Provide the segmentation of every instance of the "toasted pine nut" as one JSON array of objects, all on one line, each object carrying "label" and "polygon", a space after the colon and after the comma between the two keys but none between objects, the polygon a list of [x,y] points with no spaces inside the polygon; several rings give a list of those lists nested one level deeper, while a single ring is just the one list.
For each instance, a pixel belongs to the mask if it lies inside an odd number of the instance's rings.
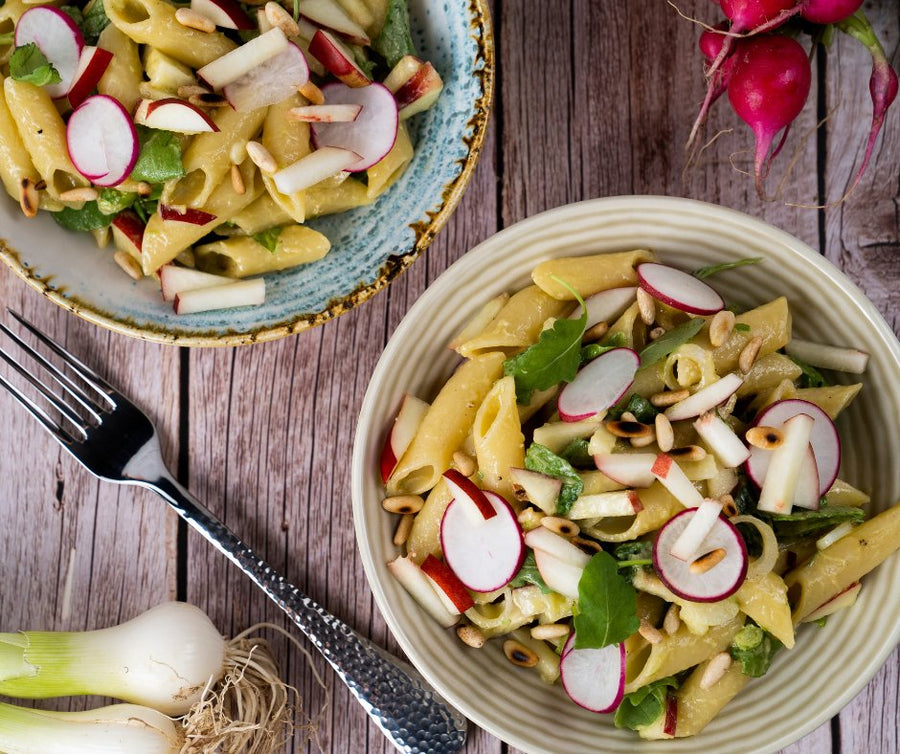
[{"label": "toasted pine nut", "polygon": [[599,322],[586,330],[582,337],[582,343],[585,344],[592,343],[598,341],[606,335],[609,329],[608,323],[604,322]]},{"label": "toasted pine nut", "polygon": [[266,3],[264,10],[266,18],[271,25],[278,28],[288,37],[294,37],[300,34],[299,27],[290,14],[278,3],[271,1]]},{"label": "toasted pine nut", "polygon": [[680,609],[677,604],[671,604],[666,613],[663,624],[664,631],[669,635],[675,634],[681,626]]},{"label": "toasted pine nut", "polygon": [[656,304],[654,298],[642,288],[638,287],[636,297],[641,319],[647,326],[652,325],[656,318]]},{"label": "toasted pine nut", "polygon": [[424,504],[423,498],[418,495],[398,495],[385,498],[382,502],[383,507],[387,512],[402,514],[414,514],[419,512]]},{"label": "toasted pine nut", "polygon": [[553,624],[546,624],[534,626],[530,630],[531,637],[538,640],[547,640],[551,641],[559,639],[568,635],[570,631],[569,626],[565,624],[555,623]]},{"label": "toasted pine nut", "polygon": [[690,396],[690,391],[687,389],[682,389],[675,391],[661,391],[650,396],[649,401],[655,407],[668,407],[684,400]]},{"label": "toasted pine nut", "polygon": [[203,92],[190,95],[188,98],[188,102],[196,107],[205,108],[210,108],[229,107],[228,101],[222,96],[212,92]]},{"label": "toasted pine nut", "polygon": [[674,446],[674,433],[671,422],[664,413],[658,413],[655,418],[655,426],[656,440],[660,450],[663,452],[669,452]]},{"label": "toasted pine nut", "polygon": [[641,619],[640,627],[638,633],[651,644],[657,644],[661,642],[663,638],[662,633],[645,619]]},{"label": "toasted pine nut", "polygon": [[206,33],[211,33],[215,31],[216,27],[215,23],[207,17],[189,8],[182,7],[175,11],[175,18],[182,26]]},{"label": "toasted pine nut", "polygon": [[468,646],[475,648],[480,648],[484,646],[486,639],[484,635],[478,627],[470,624],[465,624],[458,627],[456,631],[457,635],[462,642]]},{"label": "toasted pine nut", "polygon": [[80,187],[71,189],[60,193],[59,199],[64,202],[84,202],[93,201],[97,199],[99,195],[96,189],[89,187]]},{"label": "toasted pine nut", "polygon": [[635,437],[630,439],[630,443],[632,447],[639,448],[647,447],[655,441],[655,437],[652,433],[648,435],[643,437]]},{"label": "toasted pine nut", "polygon": [[718,498],[723,505],[722,512],[726,517],[730,518],[738,514],[738,509],[735,501],[732,495],[727,493]]},{"label": "toasted pine nut", "polygon": [[508,660],[515,665],[522,667],[534,667],[538,662],[538,657],[532,650],[515,640],[510,639],[505,641],[503,645],[503,651]]},{"label": "toasted pine nut", "polygon": [[721,310],[713,316],[710,322],[709,331],[709,337],[710,343],[714,348],[718,348],[728,340],[734,328],[735,322],[735,313],[729,310]]},{"label": "toasted pine nut", "polygon": [[744,347],[739,356],[738,364],[741,372],[745,374],[749,372],[758,357],[762,344],[762,338],[758,336],[754,336]]},{"label": "toasted pine nut", "polygon": [[263,172],[271,174],[277,171],[278,167],[274,158],[268,150],[260,143],[256,141],[249,141],[246,145],[247,154],[257,167]]},{"label": "toasted pine nut", "polygon": [[621,420],[617,421],[611,421],[606,423],[606,429],[612,434],[617,437],[626,438],[638,438],[652,436],[653,429],[648,425],[634,421]]},{"label": "toasted pine nut", "polygon": [[567,537],[577,536],[580,532],[579,526],[574,522],[566,518],[554,516],[545,516],[540,521],[541,525],[551,531],[562,536]]},{"label": "toasted pine nut", "polygon": [[402,515],[395,529],[392,541],[395,546],[399,547],[405,544],[408,539],[415,517],[412,513]]},{"label": "toasted pine nut", "polygon": [[246,191],[246,186],[238,165],[232,163],[230,170],[230,175],[232,187],[236,194],[243,195]]},{"label": "toasted pine nut", "polygon": [[477,466],[475,460],[467,453],[463,451],[457,451],[453,453],[452,460],[458,470],[463,476],[468,477],[472,476],[477,471]]},{"label": "toasted pine nut", "polygon": [[130,277],[135,280],[140,280],[143,276],[141,267],[131,255],[124,251],[119,250],[114,255],[114,260],[121,269]]},{"label": "toasted pine nut", "polygon": [[305,97],[311,104],[316,105],[324,104],[325,100],[323,92],[310,80],[298,89],[299,93]]},{"label": "toasted pine nut", "polygon": [[707,690],[711,688],[723,677],[730,667],[732,663],[731,653],[723,651],[713,656],[709,661],[704,671],[699,684],[702,690]]},{"label": "toasted pine nut", "polygon": [[571,538],[570,542],[583,550],[596,553],[602,551],[602,547],[599,542],[591,539],[584,538],[579,536],[576,536]]},{"label": "toasted pine nut", "polygon": [[195,95],[210,94],[210,90],[205,87],[198,85],[182,85],[177,88],[177,93],[178,97],[185,99]]},{"label": "toasted pine nut", "polygon": [[656,340],[666,333],[666,329],[660,326],[658,326],[653,328],[649,331],[648,336],[650,340]]},{"label": "toasted pine nut", "polygon": [[150,195],[153,191],[153,187],[147,182],[142,181],[137,184],[136,189],[136,193],[140,196],[145,197]]},{"label": "toasted pine nut", "polygon": [[700,461],[704,459],[707,454],[705,449],[696,445],[689,445],[670,449],[667,454],[677,461]]},{"label": "toasted pine nut", "polygon": [[32,218],[36,216],[39,208],[39,193],[36,184],[28,178],[22,178],[20,185],[20,206],[24,215],[28,218]]},{"label": "toasted pine nut", "polygon": [[745,436],[749,444],[757,448],[770,450],[779,447],[783,442],[783,434],[780,429],[768,426],[756,426],[747,430]]},{"label": "toasted pine nut", "polygon": [[717,548],[694,560],[690,565],[689,570],[693,573],[698,574],[707,572],[720,563],[725,557],[727,553],[724,548]]},{"label": "toasted pine nut", "polygon": [[523,509],[517,516],[517,520],[524,532],[539,527],[542,519],[546,516],[543,512],[529,506]]}]

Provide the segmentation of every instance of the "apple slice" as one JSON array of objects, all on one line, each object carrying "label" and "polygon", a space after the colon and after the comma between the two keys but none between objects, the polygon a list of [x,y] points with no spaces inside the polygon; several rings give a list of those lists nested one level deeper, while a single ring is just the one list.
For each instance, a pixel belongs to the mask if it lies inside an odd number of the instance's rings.
[{"label": "apple slice", "polygon": [[135,123],[151,128],[179,133],[190,134],[220,131],[215,124],[203,110],[181,99],[169,97],[155,100],[141,100],[136,108],[134,117]]},{"label": "apple slice", "polygon": [[84,45],[83,35],[73,19],[63,11],[51,6],[37,6],[29,9],[22,13],[15,25],[14,42],[17,48],[33,43],[53,66],[60,76],[60,82],[53,84],[48,84],[44,88],[51,97],[58,99],[67,95],[77,75]]},{"label": "apple slice", "polygon": [[239,79],[254,69],[285,50],[289,44],[287,38],[280,29],[274,28],[236,48],[199,69],[196,75],[218,91],[228,84]]},{"label": "apple slice", "polygon": [[614,481],[626,487],[635,488],[646,488],[651,486],[656,479],[652,471],[657,455],[652,453],[611,453],[594,455],[594,461],[599,471]]},{"label": "apple slice", "polygon": [[581,520],[591,518],[633,516],[643,510],[643,506],[638,495],[632,490],[623,490],[584,495],[576,499],[567,515],[571,520]]},{"label": "apple slice", "polygon": [[453,608],[450,612],[462,613],[474,606],[474,601],[470,593],[466,590],[465,586],[447,564],[439,560],[430,553],[421,564],[422,571],[431,579],[439,594],[445,595],[449,601],[448,609]]},{"label": "apple slice", "polygon": [[736,433],[715,412],[705,412],[692,424],[699,435],[726,468],[737,468],[750,457],[750,451],[744,444]]},{"label": "apple slice", "polygon": [[670,556],[689,563],[696,559],[706,538],[712,530],[723,509],[723,504],[715,500],[704,500],[691,517],[687,525],[676,539],[670,550]]},{"label": "apple slice", "polygon": [[66,130],[66,141],[71,160],[80,173],[91,180],[95,185],[105,187],[118,185],[130,174],[138,156],[139,144],[135,128],[130,115],[118,101],[106,95],[95,95],[86,99],[70,116]]},{"label": "apple slice", "polygon": [[702,315],[714,314],[725,307],[724,300],[712,287],[692,275],[672,267],[657,263],[642,263],[636,269],[640,286],[655,298],[681,311]]},{"label": "apple slice", "polygon": [[534,550],[535,563],[542,578],[548,587],[559,594],[574,600],[578,600],[578,586],[584,567],[569,563],[544,550]]},{"label": "apple slice", "polygon": [[221,309],[260,305],[265,301],[265,283],[263,277],[253,279],[243,280],[213,287],[194,289],[177,294],[172,305],[176,314],[188,314]]},{"label": "apple slice", "polygon": [[288,112],[289,119],[301,122],[316,123],[354,122],[363,108],[359,105],[312,105],[293,108]]},{"label": "apple slice", "polygon": [[[608,289],[594,294],[585,299],[585,303],[588,313],[586,327],[588,329],[601,322],[613,323],[635,301],[637,288],[633,286]],[[581,316],[583,309],[579,304],[569,318],[577,319]]]},{"label": "apple slice", "polygon": [[575,634],[573,632],[564,646],[560,660],[560,675],[563,686],[568,696],[579,706],[596,713],[608,713],[614,711],[623,700],[626,675],[626,655],[624,643],[612,644],[600,649],[588,648],[578,649],[574,647]]},{"label": "apple slice", "polygon": [[574,380],[564,386],[558,397],[557,406],[561,419],[570,422],[587,418],[611,407],[624,395],[633,382],[640,360],[636,352],[627,348],[615,348],[605,352],[591,361],[578,372]]},{"label": "apple slice", "polygon": [[712,409],[728,400],[737,390],[743,382],[743,378],[735,373],[730,373],[694,393],[687,398],[667,408],[664,412],[671,422],[694,418]]},{"label": "apple slice", "polygon": [[661,453],[656,458],[651,469],[654,476],[681,504],[688,508],[697,508],[703,503],[703,497],[686,475],[679,465],[668,455]]},{"label": "apple slice", "polygon": [[440,532],[441,548],[447,564],[467,588],[477,592],[491,592],[504,586],[516,575],[524,558],[524,548],[522,533],[513,510],[503,498],[492,492],[484,492],[485,496],[492,508],[493,515],[474,523],[470,505],[464,497],[454,499],[447,507],[441,521]]},{"label": "apple slice", "polygon": [[868,365],[869,354],[860,350],[819,344],[793,337],[785,346],[785,351],[788,355],[796,358],[812,366],[857,374],[864,373]]},{"label": "apple slice", "polygon": [[339,33],[353,44],[364,46],[371,46],[371,40],[363,28],[350,17],[341,6],[331,0],[303,0],[301,11],[303,17],[314,23]]},{"label": "apple slice", "polygon": [[244,11],[239,3],[234,0],[191,0],[190,5],[191,9],[209,19],[219,27],[236,30],[251,30],[255,28],[253,23],[249,17]]},{"label": "apple slice", "polygon": [[309,45],[309,51],[325,68],[329,72],[346,85],[353,88],[364,87],[372,83],[371,80],[355,61],[352,51],[330,33],[321,29],[316,31]]},{"label": "apple slice", "polygon": [[398,106],[400,119],[404,120],[429,108],[437,101],[443,88],[443,80],[430,62],[425,62],[413,76],[396,91],[394,96]]},{"label": "apple slice", "polygon": [[533,549],[550,555],[565,563],[577,567],[580,571],[587,565],[591,557],[567,539],[542,526],[531,530],[524,537],[525,544]]},{"label": "apple slice", "polygon": [[458,616],[447,609],[446,605],[434,588],[432,582],[415,562],[407,557],[400,557],[386,564],[389,571],[423,609],[443,627],[448,628],[458,622]]},{"label": "apple slice", "polygon": [[140,261],[145,224],[136,213],[130,210],[125,210],[116,215],[111,224],[114,242],[117,249],[127,252],[136,259]]},{"label": "apple slice", "polygon": [[386,438],[380,458],[380,469],[382,482],[386,483],[397,463],[410,444],[428,409],[429,404],[410,394],[405,394],[401,403],[400,409]]},{"label": "apple slice", "polygon": [[93,46],[85,46],[82,50],[78,67],[75,73],[72,84],[68,92],[67,97],[72,108],[77,108],[93,91],[104,74],[113,58],[113,54],[107,50]]},{"label": "apple slice", "polygon": [[812,510],[819,510],[821,499],[819,492],[819,480],[817,463],[812,447],[808,446],[799,472],[792,502],[794,506]]},{"label": "apple slice", "polygon": [[347,170],[353,165],[357,164],[362,157],[357,153],[349,150],[333,147],[322,147],[307,155],[296,162],[280,170],[273,174],[273,180],[278,191],[284,194],[289,195],[317,184],[324,180]]},{"label": "apple slice", "polygon": [[760,494],[757,510],[773,513],[790,513],[802,467],[809,447],[814,418],[806,414],[795,414],[782,425],[783,441],[772,453]]},{"label": "apple slice", "polygon": [[206,225],[213,222],[217,219],[215,215],[199,209],[188,207],[181,207],[159,204],[158,207],[158,212],[161,218],[166,221],[182,222],[195,225]]},{"label": "apple slice", "polygon": [[195,269],[169,264],[165,264],[158,271],[163,299],[169,302],[173,302],[178,294],[191,290],[219,286],[235,282],[233,278],[207,273]]},{"label": "apple slice", "polygon": [[309,81],[309,67],[302,51],[297,45],[290,43],[283,50],[223,87],[223,94],[233,108],[238,111],[248,111],[282,102]]},{"label": "apple slice", "polygon": [[393,93],[396,93],[399,88],[410,80],[415,73],[419,70],[424,63],[422,60],[412,55],[404,55],[394,66],[382,83]]},{"label": "apple slice", "polygon": [[489,500],[486,492],[477,487],[473,482],[456,469],[448,469],[443,474],[443,478],[454,500],[460,502],[460,507],[471,519],[474,524],[479,524],[492,518],[496,515],[496,509]]},{"label": "apple slice", "polygon": [[855,603],[861,589],[861,583],[857,581],[810,613],[799,622],[804,623],[808,623],[817,621],[838,611],[845,608],[850,607]]},{"label": "apple slice", "polygon": [[517,498],[529,501],[549,515],[555,515],[559,496],[562,488],[562,482],[559,478],[526,469],[515,467],[510,467],[509,472],[511,481]]}]

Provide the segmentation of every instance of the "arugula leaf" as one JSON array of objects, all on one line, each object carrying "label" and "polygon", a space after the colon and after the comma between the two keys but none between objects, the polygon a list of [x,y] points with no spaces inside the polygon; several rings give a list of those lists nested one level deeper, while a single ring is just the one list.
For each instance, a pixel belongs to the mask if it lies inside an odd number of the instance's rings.
[{"label": "arugula leaf", "polygon": [[51,64],[35,43],[29,43],[23,46],[15,48],[9,60],[9,66],[10,76],[15,80],[30,83],[37,86],[59,83],[61,78],[55,67]]},{"label": "arugula leaf", "polygon": [[134,180],[147,182],[153,184],[159,184],[171,179],[182,177],[184,173],[180,141],[173,133],[162,130],[151,129],[137,124],[136,128],[140,144],[140,153],[131,175]]},{"label": "arugula leaf", "polygon": [[86,10],[83,15],[83,20],[80,24],[86,44],[92,45],[96,45],[99,39],[100,33],[109,25],[110,21],[105,11],[104,0],[94,0]]},{"label": "arugula leaf", "polygon": [[138,194],[131,192],[124,192],[111,188],[104,188],[99,191],[97,203],[99,209],[103,214],[114,215],[132,206],[138,198]]},{"label": "arugula leaf", "polygon": [[626,346],[626,338],[624,332],[617,332],[600,343],[591,343],[582,347],[581,352],[581,363],[583,365],[604,353],[615,348]]},{"label": "arugula leaf", "polygon": [[574,502],[583,491],[583,481],[571,464],[539,443],[532,443],[527,450],[525,457],[525,469],[538,472],[561,479],[563,483],[557,502],[556,511],[557,515],[566,515]]},{"label": "arugula leaf", "polygon": [[52,213],[52,217],[58,224],[67,229],[77,231],[90,231],[108,226],[113,221],[113,216],[105,214],[99,209],[97,201],[86,202],[81,209],[64,208],[59,211]]},{"label": "arugula leaf", "polygon": [[551,593],[552,591],[546,584],[537,568],[533,551],[529,550],[519,571],[509,583],[510,588],[515,588],[530,585],[534,585],[539,587],[542,593]]},{"label": "arugula leaf", "polygon": [[646,399],[636,393],[633,393],[624,407],[612,409],[609,414],[611,418],[618,419],[626,412],[631,412],[639,422],[647,424],[654,423],[656,415],[659,413],[653,405]]},{"label": "arugula leaf", "polygon": [[667,695],[670,688],[675,689],[679,688],[679,682],[673,675],[650,683],[629,694],[624,696],[615,714],[614,721],[616,727],[638,730],[655,722],[665,712]]},{"label": "arugula leaf", "polygon": [[701,268],[692,272],[693,276],[699,279],[704,279],[715,274],[740,267],[751,265],[755,265],[763,261],[762,257],[746,258],[733,262],[707,266]]},{"label": "arugula leaf", "polygon": [[833,506],[823,505],[817,510],[800,510],[785,514],[769,514],[777,539],[782,540],[794,540],[816,535],[825,529],[831,528],[845,522],[860,523],[865,519],[865,513],[859,508],[851,506]]},{"label": "arugula leaf", "polygon": [[752,677],[761,677],[767,672],[777,652],[783,645],[780,641],[758,626],[751,623],[746,625],[735,635],[730,648],[730,653],[733,659],[740,662],[742,671],[746,675]]},{"label": "arugula leaf", "polygon": [[384,26],[372,44],[373,49],[383,57],[389,67],[393,68],[400,59],[406,55],[415,55],[416,51],[411,34],[407,0],[389,0]]},{"label": "arugula leaf", "polygon": [[252,235],[253,239],[258,243],[266,248],[270,252],[274,254],[277,248],[278,240],[283,229],[282,226],[277,226]]},{"label": "arugula leaf", "polygon": [[570,442],[560,453],[560,457],[576,468],[591,468],[596,469],[592,456],[588,451],[589,441],[583,438],[579,438]]},{"label": "arugula leaf", "polygon": [[640,368],[646,367],[656,363],[667,356],[696,335],[703,327],[705,320],[701,317],[694,317],[675,327],[647,345],[640,353]]},{"label": "arugula leaf", "polygon": [[600,648],[621,642],[637,631],[640,625],[636,610],[636,592],[628,580],[619,573],[616,561],[608,552],[598,552],[593,556],[583,572],[579,582],[578,611],[573,620],[575,635],[575,648]]},{"label": "arugula leaf", "polygon": [[794,357],[790,357],[793,362],[801,369],[801,374],[798,380],[798,387],[803,388],[827,387],[830,383],[825,378],[816,368]]}]

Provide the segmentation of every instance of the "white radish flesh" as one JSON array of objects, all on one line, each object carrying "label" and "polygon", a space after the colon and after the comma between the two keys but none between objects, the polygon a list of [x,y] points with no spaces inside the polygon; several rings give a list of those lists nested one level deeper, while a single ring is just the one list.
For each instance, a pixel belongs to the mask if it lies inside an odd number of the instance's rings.
[{"label": "white radish flesh", "polygon": [[358,163],[361,157],[358,153],[344,149],[332,147],[322,147],[307,155],[291,165],[284,168],[273,174],[273,179],[277,188],[281,193],[289,195],[310,187],[345,170]]},{"label": "white radish flesh", "polygon": [[760,493],[758,509],[765,512],[785,514],[791,511],[794,495],[801,470],[809,445],[814,419],[807,414],[797,414],[786,421],[783,426],[783,443],[773,451]]},{"label": "white radish flesh", "polygon": [[811,510],[819,510],[821,499],[819,493],[819,481],[817,463],[811,446],[807,446],[803,461],[801,465],[792,501],[793,506]]},{"label": "white radish flesh", "polygon": [[557,407],[561,418],[565,421],[578,421],[590,417],[615,405],[633,383],[640,359],[636,352],[627,348],[615,348],[601,354],[579,370],[574,380],[564,386],[558,398]]},{"label": "white radish flesh", "polygon": [[387,564],[388,571],[393,575],[420,606],[443,627],[447,628],[458,622],[458,612],[448,610],[446,603],[435,590],[433,583],[415,562],[405,557],[399,557]]},{"label": "white radish flesh", "polygon": [[856,374],[864,373],[868,365],[869,354],[860,350],[819,344],[793,337],[785,346],[786,353],[814,367],[830,369]]},{"label": "white radish flesh", "polygon": [[204,111],[188,102],[177,98],[164,98],[157,100],[142,100],[138,105],[135,111],[134,122],[152,128],[187,134],[192,134],[210,132],[216,132],[220,130]]},{"label": "white radish flesh", "polygon": [[67,13],[50,6],[41,6],[27,9],[20,17],[15,27],[15,46],[20,47],[34,43],[60,75],[60,82],[43,87],[52,98],[59,98],[66,96],[75,79],[78,70],[84,43],[83,35],[74,21]]},{"label": "white radish flesh", "polygon": [[703,503],[703,497],[694,486],[677,463],[669,456],[665,454],[659,454],[654,462],[651,471],[656,479],[683,505],[688,508],[697,508]]},{"label": "white radish flesh", "polygon": [[667,408],[664,413],[672,421],[678,421],[693,418],[713,409],[728,400],[737,390],[743,382],[743,378],[735,373],[729,373],[714,382],[699,390],[683,400]]},{"label": "white radish flesh", "polygon": [[726,468],[736,468],[746,461],[750,455],[750,451],[744,444],[736,433],[717,415],[713,412],[704,412],[693,424],[698,434]]},{"label": "white radish flesh", "polygon": [[496,509],[487,498],[487,493],[479,488],[469,479],[456,469],[449,469],[443,473],[444,481],[453,499],[459,503],[462,511],[470,518],[473,525],[477,525],[496,516]]},{"label": "white radish flesh", "polygon": [[[584,299],[588,314],[586,326],[588,329],[601,322],[611,323],[617,319],[635,300],[637,288],[633,286],[603,290]],[[580,304],[569,318],[577,318],[582,315],[583,309]]]},{"label": "white radish flesh", "polygon": [[130,115],[118,101],[106,95],[95,95],[85,100],[70,116],[66,131],[67,145],[70,157],[77,170],[97,185],[105,187],[118,185],[129,175],[138,157],[139,145],[136,131]]},{"label": "white radish flesh", "polygon": [[673,557],[689,563],[695,560],[705,539],[714,527],[723,507],[722,503],[714,500],[704,500],[674,543],[670,552]]},{"label": "white radish flesh", "polygon": [[609,645],[600,649],[587,648],[579,649],[574,648],[574,633],[566,643],[560,661],[560,669],[561,681],[568,696],[579,706],[596,713],[609,713],[618,707],[624,695],[626,668],[626,656],[624,643]]},{"label": "white radish flesh", "polygon": [[633,516],[642,510],[643,506],[637,494],[632,490],[622,490],[595,494],[583,495],[576,499],[567,515],[571,520],[579,520],[591,518]]},{"label": "white radish flesh", "polygon": [[309,81],[309,67],[303,53],[297,45],[289,43],[283,50],[249,71],[239,78],[225,85],[222,90],[223,94],[233,108],[238,111],[248,111],[282,102]]},{"label": "white radish flesh", "polygon": [[643,263],[636,268],[640,286],[655,298],[679,310],[694,314],[705,315],[713,314],[723,309],[725,305],[721,296],[707,284],[693,276],[675,268],[656,263]]},{"label": "white radish flesh", "polygon": [[176,314],[189,314],[222,309],[261,305],[265,299],[265,282],[263,278],[238,281],[219,286],[196,289],[187,291],[177,294],[173,303],[173,307]]},{"label": "white radish flesh", "polygon": [[564,562],[582,569],[590,562],[590,556],[568,540],[544,527],[537,527],[526,534],[524,540],[526,545],[537,551],[543,551]]},{"label": "white radish flesh", "polygon": [[610,453],[594,455],[595,466],[606,476],[625,487],[640,488],[650,487],[656,479],[652,471],[657,455],[650,453]]},{"label": "white radish flesh", "polygon": [[303,17],[315,23],[338,32],[347,37],[354,45],[369,46],[371,41],[365,30],[348,15],[342,7],[331,0],[303,0],[301,11]]}]

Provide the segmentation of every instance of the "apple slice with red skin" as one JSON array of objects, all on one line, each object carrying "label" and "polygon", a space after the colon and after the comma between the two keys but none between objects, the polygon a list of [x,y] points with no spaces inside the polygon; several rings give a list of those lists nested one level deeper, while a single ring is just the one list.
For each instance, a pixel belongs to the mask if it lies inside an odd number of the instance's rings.
[{"label": "apple slice with red skin", "polygon": [[182,222],[197,225],[206,225],[216,220],[216,216],[203,210],[189,207],[185,208],[160,204],[158,207],[158,212],[161,218],[166,221]]},{"label": "apple slice with red skin", "polygon": [[255,26],[249,17],[244,11],[239,3],[234,0],[191,0],[190,8],[196,12],[212,21],[219,27],[236,30],[254,30]]},{"label": "apple slice with red skin", "polygon": [[571,520],[579,520],[591,518],[635,516],[643,509],[643,505],[635,490],[619,490],[578,496],[567,515]]},{"label": "apple slice with red skin", "polygon": [[573,600],[578,599],[578,586],[584,567],[572,564],[544,550],[534,549],[535,563],[542,578],[547,586],[554,591]]},{"label": "apple slice with red skin", "polygon": [[398,413],[392,426],[385,440],[380,458],[380,469],[382,482],[386,483],[401,457],[408,447],[430,405],[416,397],[405,393]]},{"label": "apple slice with red skin", "polygon": [[818,510],[821,503],[821,497],[819,493],[819,482],[818,467],[814,453],[811,445],[807,447],[806,453],[801,465],[792,502],[794,506],[812,510]]},{"label": "apple slice with red skin", "polygon": [[408,557],[400,557],[387,563],[388,570],[400,583],[419,605],[443,627],[448,628],[458,622],[458,616],[447,609],[446,605],[434,588],[433,584],[417,564]]},{"label": "apple slice with red skin", "polygon": [[750,451],[731,427],[714,412],[708,411],[700,415],[693,425],[698,434],[726,468],[737,468],[750,457]]},{"label": "apple slice with red skin", "polygon": [[387,88],[393,93],[396,93],[401,86],[408,82],[417,71],[424,65],[424,61],[413,55],[404,55],[394,66],[382,83]]},{"label": "apple slice with red skin", "polygon": [[288,116],[291,120],[302,122],[315,123],[353,122],[357,119],[362,109],[360,105],[311,105],[293,108],[289,111]]},{"label": "apple slice with red skin", "polygon": [[526,469],[515,467],[510,467],[509,474],[517,498],[522,497],[550,515],[555,515],[558,500],[562,487],[562,482],[559,478]]},{"label": "apple slice with red skin", "polygon": [[609,478],[625,487],[638,488],[646,488],[651,486],[656,479],[652,471],[657,455],[652,453],[610,453],[594,455],[594,461],[597,469]]},{"label": "apple slice with red skin", "polygon": [[679,421],[694,418],[713,409],[728,400],[743,383],[743,377],[735,373],[730,373],[725,375],[718,380],[702,388],[683,400],[667,408],[664,413],[670,421]]},{"label": "apple slice with red skin", "polygon": [[557,406],[562,421],[573,422],[588,418],[615,405],[631,385],[640,362],[640,358],[636,352],[627,348],[615,348],[601,354],[579,370],[574,380],[564,386],[558,397]]},{"label": "apple slice with red skin", "polygon": [[704,500],[681,533],[674,542],[670,550],[670,556],[688,563],[693,562],[697,557],[705,539],[715,526],[716,522],[722,511],[723,505],[720,501],[712,500]]},{"label": "apple slice with red skin", "polygon": [[327,71],[336,77],[347,86],[356,88],[367,86],[373,82],[356,63],[352,52],[339,40],[335,36],[324,30],[318,29],[310,41],[309,52],[324,66]]},{"label": "apple slice with red skin", "polygon": [[636,268],[639,284],[650,295],[666,304],[681,311],[702,315],[714,314],[725,307],[724,300],[713,288],[701,280],[687,273],[672,267],[657,263],[642,263]]},{"label": "apple slice with red skin", "polygon": [[371,45],[371,40],[362,27],[358,24],[346,13],[342,7],[331,0],[304,0],[301,9],[302,18],[339,33],[351,43],[365,47]]},{"label": "apple slice with red skin", "polygon": [[811,612],[801,620],[801,623],[815,622],[840,610],[852,606],[855,602],[861,589],[861,583],[856,581],[838,594],[833,597]]},{"label": "apple slice with red skin", "polygon": [[189,314],[214,310],[261,305],[265,299],[265,282],[263,278],[256,278],[246,280],[234,281],[218,286],[188,290],[177,294],[173,303],[173,307],[176,314]]},{"label": "apple slice with red skin", "polygon": [[703,497],[676,462],[668,454],[661,453],[656,458],[651,469],[653,475],[681,504],[688,508],[698,508],[703,502]]},{"label": "apple slice with red skin", "polygon": [[399,111],[399,116],[402,121],[429,108],[437,101],[443,88],[443,79],[430,62],[425,62],[414,75],[395,92],[395,97]]},{"label": "apple slice with red skin", "polygon": [[808,414],[800,413],[789,418],[783,425],[783,439],[781,444],[773,450],[759,495],[758,510],[770,513],[783,514],[790,513],[798,483],[810,445],[810,438],[815,419]]},{"label": "apple slice with red skin", "polygon": [[207,64],[197,71],[197,76],[215,90],[219,90],[228,84],[239,79],[268,60],[285,50],[289,44],[286,36],[279,28],[273,28]]},{"label": "apple slice with red skin", "polygon": [[190,103],[180,99],[171,97],[154,100],[141,100],[136,108],[134,118],[135,123],[151,128],[179,133],[190,134],[219,131],[218,127],[204,111]]},{"label": "apple slice with red skin", "polygon": [[68,101],[73,109],[78,107],[93,92],[113,58],[113,54],[107,50],[93,46],[85,46],[82,50],[78,68],[75,73],[73,81],[67,95]]},{"label": "apple slice with red skin", "polygon": [[139,145],[136,131],[130,115],[116,99],[105,95],[95,95],[86,99],[70,116],[66,128],[66,140],[70,158],[78,171],[98,186],[105,187],[116,186],[128,177],[138,157]]},{"label": "apple slice with red skin", "polygon": [[125,210],[116,215],[111,224],[112,231],[116,248],[127,252],[139,260],[141,256],[142,244],[145,227],[144,223],[136,213],[130,210]]},{"label": "apple slice with red skin", "polygon": [[76,77],[84,44],[83,34],[71,16],[59,9],[51,6],[38,6],[27,9],[19,18],[15,25],[14,40],[15,47],[22,47],[33,42],[60,76],[60,82],[53,84],[48,84],[43,87],[52,98],[58,99],[66,96]]},{"label": "apple slice with red skin", "polygon": [[456,469],[449,469],[442,474],[446,484],[454,500],[458,501],[474,521],[478,523],[478,517],[486,521],[496,516],[496,509],[487,498],[487,493],[479,488],[469,479]]},{"label": "apple slice with red skin", "polygon": [[285,49],[255,67],[239,78],[225,85],[221,91],[233,109],[244,112],[279,103],[285,100],[309,81],[309,67],[302,51],[295,43],[289,43]]},{"label": "apple slice with red skin", "polygon": [[204,272],[194,269],[171,264],[165,264],[158,271],[163,299],[170,302],[174,301],[177,295],[184,292],[201,288],[221,286],[230,283],[235,282],[233,278]]},{"label": "apple slice with red skin", "polygon": [[626,656],[624,643],[613,644],[599,649],[593,648],[574,648],[575,636],[573,632],[564,646],[560,659],[560,675],[564,689],[573,702],[587,710],[598,713],[608,713],[614,711],[620,704],[624,695],[626,672]]},{"label": "apple slice with red skin", "polygon": [[457,612],[462,613],[474,606],[474,600],[463,584],[448,565],[430,553],[421,564],[421,569],[447,597]]}]

